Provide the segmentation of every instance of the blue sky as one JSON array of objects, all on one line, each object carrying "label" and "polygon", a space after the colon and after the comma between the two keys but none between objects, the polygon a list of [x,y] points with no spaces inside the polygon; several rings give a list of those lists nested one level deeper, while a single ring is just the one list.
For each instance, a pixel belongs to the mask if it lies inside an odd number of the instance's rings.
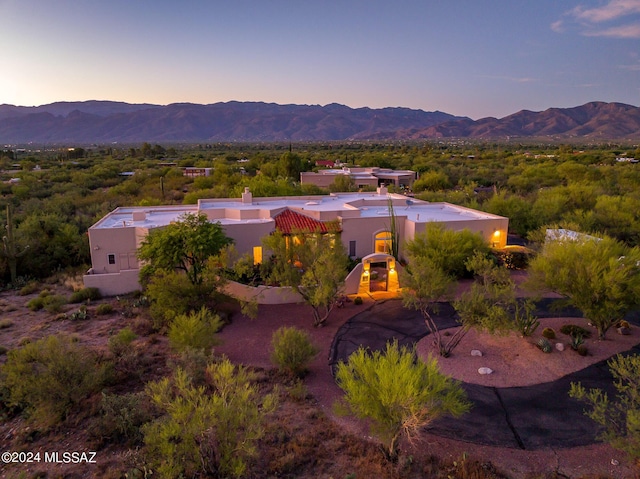
[{"label": "blue sky", "polygon": [[225,0],[0,0],[0,65],[0,103],[29,106],[61,101],[106,100],[161,104],[179,102],[212,103],[231,100],[305,104],[341,103],[353,107],[407,107],[479,118],[489,116],[502,117],[523,109],[539,111],[552,107],[572,107],[591,101],[613,101],[640,105],[640,0],[409,0],[385,1]]}]

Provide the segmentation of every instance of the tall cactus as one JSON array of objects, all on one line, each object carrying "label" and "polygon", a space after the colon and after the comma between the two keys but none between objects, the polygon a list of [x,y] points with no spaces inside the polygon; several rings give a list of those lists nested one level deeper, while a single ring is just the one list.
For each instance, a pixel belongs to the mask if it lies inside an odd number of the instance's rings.
[{"label": "tall cactus", "polygon": [[7,205],[6,210],[7,222],[5,227],[6,229],[6,235],[2,237],[3,245],[3,254],[7,259],[10,271],[11,283],[15,284],[17,277],[17,258],[25,254],[29,247],[28,245],[21,251],[19,253],[13,230],[13,219],[11,206]]}]

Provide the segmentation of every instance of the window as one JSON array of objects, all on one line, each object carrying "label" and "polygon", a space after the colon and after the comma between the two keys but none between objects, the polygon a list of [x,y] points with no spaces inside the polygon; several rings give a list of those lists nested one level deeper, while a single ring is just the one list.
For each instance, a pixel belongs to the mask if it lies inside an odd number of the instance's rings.
[{"label": "window", "polygon": [[354,240],[350,240],[349,243],[349,256],[352,257],[356,257],[356,241]]},{"label": "window", "polygon": [[115,254],[108,254],[108,264],[111,265],[115,265],[116,263],[116,258]]},{"label": "window", "polygon": [[375,247],[374,249],[376,253],[384,253],[389,254],[391,250],[392,242],[392,237],[391,232],[387,231],[383,231],[375,234]]}]

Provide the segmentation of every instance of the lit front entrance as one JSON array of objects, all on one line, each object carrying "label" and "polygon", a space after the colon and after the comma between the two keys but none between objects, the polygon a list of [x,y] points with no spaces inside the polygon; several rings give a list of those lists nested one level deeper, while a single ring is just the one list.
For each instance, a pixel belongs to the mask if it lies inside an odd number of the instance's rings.
[{"label": "lit front entrance", "polygon": [[365,256],[362,260],[362,274],[359,289],[359,294],[365,294],[370,292],[385,291],[394,292],[399,289],[398,277],[395,258],[391,255],[383,253],[375,253]]}]

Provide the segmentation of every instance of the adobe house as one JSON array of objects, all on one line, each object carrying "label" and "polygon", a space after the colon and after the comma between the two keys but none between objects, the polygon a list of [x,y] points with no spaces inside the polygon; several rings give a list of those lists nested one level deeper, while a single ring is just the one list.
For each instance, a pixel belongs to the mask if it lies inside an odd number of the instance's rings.
[{"label": "adobe house", "polygon": [[494,247],[501,248],[506,245],[508,219],[503,217],[447,203],[432,203],[408,198],[399,194],[389,194],[385,187],[379,187],[376,192],[358,193],[336,193],[324,196],[309,196],[254,198],[247,187],[241,198],[203,199],[195,205],[120,207],[108,214],[88,229],[92,266],[84,277],[85,287],[98,287],[103,295],[122,294],[140,289],[138,277],[140,267],[136,253],[141,243],[151,230],[163,227],[178,220],[184,213],[205,214],[210,221],[219,222],[229,237],[233,239],[239,254],[251,253],[257,263],[262,261],[262,238],[278,229],[284,232],[308,228],[312,230],[337,235],[351,259],[362,258],[355,280],[348,278],[347,291],[359,292],[367,275],[369,287],[382,288],[397,287],[396,265],[391,252],[391,211],[395,216],[396,230],[399,240],[399,257],[402,258],[402,243],[413,239],[417,233],[424,232],[428,223],[436,222],[456,231],[465,229],[479,233]]}]

